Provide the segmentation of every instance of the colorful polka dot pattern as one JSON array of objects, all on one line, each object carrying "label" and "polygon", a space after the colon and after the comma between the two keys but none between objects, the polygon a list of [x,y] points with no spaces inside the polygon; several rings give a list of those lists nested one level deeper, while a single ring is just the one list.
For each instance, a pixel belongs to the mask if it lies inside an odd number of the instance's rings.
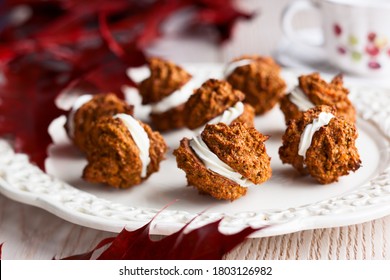
[{"label": "colorful polka dot pattern", "polygon": [[[368,60],[367,67],[374,70],[376,69],[380,69],[382,66],[378,60],[379,56],[386,53],[388,59],[390,59],[390,46],[389,41],[386,37],[378,35],[374,32],[369,32],[366,37],[364,50],[362,51],[357,50],[357,46],[358,46],[360,42],[358,37],[352,34],[347,36],[347,41],[345,44],[341,44],[336,47],[337,53],[344,56],[346,55],[350,56],[353,61],[358,62],[362,60],[364,56],[368,56]],[[341,37],[343,34],[343,27],[339,24],[335,23],[333,26],[333,33],[335,37]]]}]

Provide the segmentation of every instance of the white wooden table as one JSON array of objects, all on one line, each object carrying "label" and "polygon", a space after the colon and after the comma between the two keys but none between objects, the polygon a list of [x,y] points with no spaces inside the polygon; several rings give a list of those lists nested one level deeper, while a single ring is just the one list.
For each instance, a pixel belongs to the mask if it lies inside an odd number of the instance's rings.
[{"label": "white wooden table", "polygon": [[[383,218],[362,224],[336,228],[310,230],[284,235],[265,238],[248,239],[224,257],[228,259],[353,259],[390,259],[390,215]],[[112,233],[100,231],[72,224],[57,217],[43,210],[16,202],[0,195],[0,243],[4,242],[3,251],[3,259],[50,259],[54,257],[60,258],[92,249],[101,239],[115,235]],[[261,14],[251,22],[243,22],[239,23],[232,41],[221,48],[208,43],[189,40],[181,41],[175,38],[167,38],[159,42],[151,49],[150,53],[163,55],[178,62],[191,62],[195,61],[224,62],[238,55],[254,53],[271,56],[281,36],[279,21],[280,13],[289,0],[243,0],[238,3],[242,8],[250,10],[258,10]],[[310,17],[306,17],[300,20],[304,23]],[[179,51],[175,47],[181,46]]]}]

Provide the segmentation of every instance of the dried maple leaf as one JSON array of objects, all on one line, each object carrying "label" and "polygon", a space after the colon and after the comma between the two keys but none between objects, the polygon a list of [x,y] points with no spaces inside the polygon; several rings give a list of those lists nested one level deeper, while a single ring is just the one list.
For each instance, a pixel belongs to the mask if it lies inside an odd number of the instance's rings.
[{"label": "dried maple leaf", "polygon": [[[48,145],[52,142],[47,129],[52,120],[65,112],[56,107],[54,101],[60,93],[77,88],[87,89],[89,93],[104,92],[116,92],[120,97],[122,85],[133,85],[132,81],[125,75],[127,67],[138,66],[146,61],[142,50],[161,35],[161,24],[173,14],[183,8],[193,8],[194,15],[193,26],[212,26],[217,30],[222,40],[228,38],[237,19],[250,17],[236,10],[230,1],[220,0],[211,1],[199,0],[134,1],[126,0],[109,1],[101,0],[80,1],[76,0],[9,0],[0,2],[0,137],[10,136],[13,140],[15,150],[29,155],[31,160],[43,168]],[[90,259],[95,251],[110,243],[108,248],[100,255],[98,259],[218,259],[256,229],[248,228],[234,235],[223,235],[217,230],[220,220],[185,234],[183,229],[159,241],[152,241],[149,237],[150,223],[135,231],[124,230],[116,237],[103,240],[90,252],[72,257],[68,259]],[[31,13],[21,21],[15,22],[14,11],[21,7],[28,8]]]},{"label": "dried maple leaf", "polygon": [[[178,0],[152,1],[139,1],[119,0],[115,1],[95,0],[80,1],[74,0],[49,1],[33,0],[7,0],[0,5],[0,137],[9,136],[13,138],[16,151],[28,154],[31,160],[43,168],[47,147],[51,142],[47,129],[52,120],[64,112],[54,106],[54,101],[60,93],[82,88],[90,93],[107,92],[114,92],[120,97],[124,97],[121,88],[125,85],[135,86],[133,82],[126,76],[126,68],[133,66],[138,66],[146,62],[143,49],[161,35],[160,29],[163,22],[173,14],[183,8],[194,7],[195,15],[193,24],[214,26],[224,39],[228,37],[235,21],[239,18],[249,16],[236,10],[230,1]],[[23,20],[14,16],[21,7],[29,11]]]},{"label": "dried maple leaf", "polygon": [[13,61],[7,68],[3,68],[4,79],[0,85],[0,110],[1,114],[0,123],[0,135],[12,137],[14,141],[14,147],[17,152],[22,152],[27,153],[32,161],[43,167],[47,153],[46,148],[52,142],[48,131],[48,127],[52,120],[61,115],[63,111],[56,107],[54,101],[57,94],[67,81],[67,77],[62,77],[61,65],[53,63],[55,62],[48,59],[44,67],[37,61],[37,57],[32,55]]},{"label": "dried maple leaf", "polygon": [[[111,238],[107,238],[101,241],[95,248],[88,252],[71,256],[61,259],[63,260],[89,260],[91,259],[94,252],[114,241],[115,238],[113,237]],[[53,258],[54,260],[56,259],[54,258]]]},{"label": "dried maple leaf", "polygon": [[229,235],[222,234],[218,229],[221,220],[216,221],[186,233],[184,231],[188,224],[174,234],[169,235],[158,241],[154,241],[150,239],[149,231],[151,222],[136,230],[132,231],[128,231],[124,229],[115,237],[102,240],[93,250],[83,254],[71,256],[63,259],[72,260],[91,259],[92,255],[99,249],[106,245],[110,245],[96,258],[99,260],[156,260],[160,259],[171,260],[192,260],[221,259],[227,253],[243,241],[251,234],[261,229],[255,229],[248,227],[235,234]]},{"label": "dried maple leaf", "polygon": [[233,1],[217,0],[212,1],[204,0],[197,0],[198,5],[200,8],[196,14],[193,25],[201,25],[210,26],[214,28],[219,33],[220,39],[223,42],[230,38],[233,30],[233,27],[237,20],[241,18],[246,19],[251,19],[254,15],[254,13],[245,13],[238,10],[234,7]]},{"label": "dried maple leaf", "polygon": [[[128,65],[109,53],[102,51],[93,50],[84,52],[72,57],[72,63],[63,59],[59,59],[57,55],[42,53],[36,53],[29,55],[25,55],[13,60],[1,69],[3,76],[0,86],[0,136],[12,137],[15,151],[29,154],[31,160],[44,170],[44,162],[47,155],[47,147],[51,142],[51,138],[48,132],[48,127],[52,120],[65,113],[57,107],[54,102],[58,95],[65,90],[70,90],[75,87],[86,88],[89,93],[114,92],[120,97],[124,97],[120,87],[124,85],[132,85],[131,80],[127,77],[126,72]],[[138,54],[138,61],[144,60],[144,55]],[[93,58],[100,53],[99,59]],[[73,67],[81,63],[82,67]],[[82,60],[87,60],[83,64]],[[105,59],[102,53],[107,57]]]}]

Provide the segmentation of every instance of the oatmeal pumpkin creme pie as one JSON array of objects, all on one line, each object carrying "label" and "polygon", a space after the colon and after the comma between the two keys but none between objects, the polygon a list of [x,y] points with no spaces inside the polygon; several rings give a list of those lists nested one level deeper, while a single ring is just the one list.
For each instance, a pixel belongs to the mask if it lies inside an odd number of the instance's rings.
[{"label": "oatmeal pumpkin creme pie", "polygon": [[341,117],[337,116],[335,108],[323,105],[305,111],[300,118],[289,121],[288,126],[282,138],[283,145],[279,148],[279,154],[283,163],[291,164],[302,175],[309,174],[321,184],[326,184],[338,181],[340,176],[348,175],[351,171],[355,171],[360,168],[361,163],[359,154],[355,144],[358,135],[355,124]]},{"label": "oatmeal pumpkin creme pie", "polygon": [[121,188],[128,188],[141,183],[151,175],[159,170],[159,164],[163,160],[167,149],[167,145],[159,132],[154,131],[147,125],[129,115],[123,113],[100,118],[91,129],[90,136],[91,149],[88,149],[87,157],[88,163],[83,172],[83,179],[91,182],[107,184],[114,187]]},{"label": "oatmeal pumpkin creme pie", "polygon": [[270,158],[266,152],[266,148],[264,142],[269,138],[259,132],[253,127],[249,127],[239,122],[229,125],[222,123],[207,125],[200,135],[190,139],[184,138],[181,140],[179,148],[174,151],[178,167],[182,169],[186,174],[188,185],[195,187],[201,193],[210,195],[217,199],[233,201],[246,194],[248,187],[260,184],[268,180],[271,176]]}]

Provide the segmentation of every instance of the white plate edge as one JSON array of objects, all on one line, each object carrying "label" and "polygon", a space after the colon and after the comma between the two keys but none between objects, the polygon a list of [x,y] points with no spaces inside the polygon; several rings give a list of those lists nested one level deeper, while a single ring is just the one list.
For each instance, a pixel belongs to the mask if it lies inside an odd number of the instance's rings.
[{"label": "white plate edge", "polygon": [[[236,232],[246,226],[259,227],[263,225],[273,225],[251,235],[251,237],[259,237],[276,235],[317,228],[341,226],[365,222],[390,214],[390,169],[389,158],[387,154],[386,168],[376,177],[368,183],[346,196],[336,197],[328,201],[310,205],[312,209],[299,207],[271,213],[252,213],[248,212],[225,216],[220,228],[221,232],[230,233]],[[4,178],[4,172],[0,167],[0,192],[6,196],[14,200],[39,207],[72,223],[107,231],[119,232],[127,222],[127,229],[135,229],[150,221],[162,209],[132,208],[131,220],[119,219],[96,213],[85,213],[82,206],[91,205],[98,200],[102,205],[109,202],[78,190],[69,185],[58,180],[65,197],[71,192],[75,192],[89,202],[78,205],[79,209],[69,207],[66,203],[54,200],[50,195],[46,196],[39,192],[19,188],[14,186]],[[390,108],[390,94],[379,90],[368,95],[364,90],[354,92],[355,105],[361,118],[372,123],[381,131],[389,147],[390,139],[390,113],[387,108]],[[151,234],[168,234],[178,230],[198,214],[181,211],[175,211],[168,208],[157,215],[151,227]],[[56,180],[29,163],[26,156],[18,154],[14,154],[11,148],[7,150],[5,141],[1,140],[0,154],[8,156],[8,160],[32,173],[41,174],[47,181]],[[198,227],[221,218],[223,214],[206,212],[201,214],[190,224],[189,229]],[[371,191],[369,197],[364,197],[368,192],[358,193],[364,188]],[[1,157],[0,166],[7,166],[10,162],[4,164],[5,157]],[[337,203],[344,204],[344,208],[337,208]],[[71,201],[77,206],[77,200]],[[114,210],[108,206],[107,211]],[[371,214],[366,216],[368,209]],[[122,208],[115,203],[115,207]],[[333,204],[336,208],[329,207]],[[273,217],[270,222],[269,216]]]}]

